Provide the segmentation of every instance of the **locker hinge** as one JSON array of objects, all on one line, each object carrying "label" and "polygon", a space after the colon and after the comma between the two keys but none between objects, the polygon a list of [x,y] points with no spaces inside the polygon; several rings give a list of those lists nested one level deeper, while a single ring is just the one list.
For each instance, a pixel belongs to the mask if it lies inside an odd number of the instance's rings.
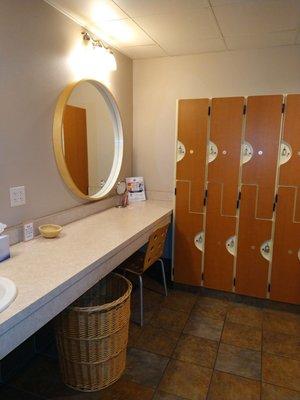
[{"label": "locker hinge", "polygon": [[246,113],[247,107],[248,106],[244,105],[243,110],[243,115],[247,114]]},{"label": "locker hinge", "polygon": [[208,109],[208,114],[210,117],[211,111],[211,106],[209,106]]},{"label": "locker hinge", "polygon": [[174,191],[175,197],[177,193],[177,188],[175,188]]},{"label": "locker hinge", "polygon": [[239,192],[238,196],[237,205],[237,209],[239,209],[240,202],[241,198],[241,192]]},{"label": "locker hinge", "polygon": [[268,287],[268,293],[272,292],[271,291],[271,284],[269,282]]},{"label": "locker hinge", "polygon": [[282,113],[286,112],[285,111],[285,103],[282,103]]},{"label": "locker hinge", "polygon": [[235,288],[236,284],[236,278],[234,278],[233,281],[233,285]]},{"label": "locker hinge", "polygon": [[203,282],[204,280],[204,273],[202,271],[201,278]]},{"label": "locker hinge", "polygon": [[205,191],[204,202],[203,203],[205,207],[207,203],[208,194],[208,190],[206,189]]},{"label": "locker hinge", "polygon": [[277,202],[278,202],[278,193],[277,195],[276,193],[275,198],[273,205],[273,213],[275,211]]}]

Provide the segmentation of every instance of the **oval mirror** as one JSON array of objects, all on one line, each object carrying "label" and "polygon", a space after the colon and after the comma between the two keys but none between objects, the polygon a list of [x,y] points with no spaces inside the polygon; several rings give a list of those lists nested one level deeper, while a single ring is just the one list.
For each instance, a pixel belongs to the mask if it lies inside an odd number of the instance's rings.
[{"label": "oval mirror", "polygon": [[67,87],[60,95],[55,112],[53,136],[55,154],[58,167],[65,182],[74,193],[84,199],[97,200],[108,195],[113,188],[118,178],[122,164],[123,150],[123,134],[120,114],[115,99],[107,88],[99,82],[92,80],[83,80]]}]

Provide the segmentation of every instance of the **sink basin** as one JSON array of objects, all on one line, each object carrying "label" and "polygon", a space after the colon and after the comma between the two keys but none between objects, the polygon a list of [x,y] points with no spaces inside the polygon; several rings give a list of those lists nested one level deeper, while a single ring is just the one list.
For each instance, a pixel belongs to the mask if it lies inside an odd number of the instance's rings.
[{"label": "sink basin", "polygon": [[17,295],[17,290],[16,286],[13,281],[7,278],[1,277],[0,278],[0,312],[1,312],[5,309],[13,302]]}]

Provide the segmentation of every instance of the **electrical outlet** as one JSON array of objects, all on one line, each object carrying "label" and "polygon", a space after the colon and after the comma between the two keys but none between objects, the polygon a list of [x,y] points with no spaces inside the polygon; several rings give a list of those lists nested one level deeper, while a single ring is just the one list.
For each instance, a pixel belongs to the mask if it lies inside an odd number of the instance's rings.
[{"label": "electrical outlet", "polygon": [[11,207],[14,207],[23,205],[26,203],[25,192],[25,186],[20,186],[16,187],[11,187],[10,190],[10,199]]},{"label": "electrical outlet", "polygon": [[24,241],[28,241],[33,239],[34,235],[34,231],[33,222],[27,222],[29,223],[24,223],[23,228],[23,235]]}]

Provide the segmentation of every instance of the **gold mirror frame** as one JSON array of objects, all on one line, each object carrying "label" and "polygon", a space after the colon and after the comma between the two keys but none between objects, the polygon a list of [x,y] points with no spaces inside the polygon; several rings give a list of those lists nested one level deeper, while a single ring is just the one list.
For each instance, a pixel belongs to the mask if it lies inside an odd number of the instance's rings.
[{"label": "gold mirror frame", "polygon": [[[84,79],[67,86],[60,95],[58,99],[54,115],[53,130],[53,144],[56,161],[59,171],[65,183],[74,194],[83,199],[95,201],[107,197],[115,185],[118,179],[122,164],[123,156],[123,131],[120,113],[115,99],[109,89],[101,83],[95,80],[88,79]],[[87,195],[80,191],[74,182],[68,170],[63,152],[62,143],[63,116],[65,107],[73,90],[82,82],[86,82],[90,83],[98,90],[100,95],[102,95],[110,111],[114,127],[114,139],[115,147],[114,158],[110,174],[105,184],[101,190],[94,195]]]}]

